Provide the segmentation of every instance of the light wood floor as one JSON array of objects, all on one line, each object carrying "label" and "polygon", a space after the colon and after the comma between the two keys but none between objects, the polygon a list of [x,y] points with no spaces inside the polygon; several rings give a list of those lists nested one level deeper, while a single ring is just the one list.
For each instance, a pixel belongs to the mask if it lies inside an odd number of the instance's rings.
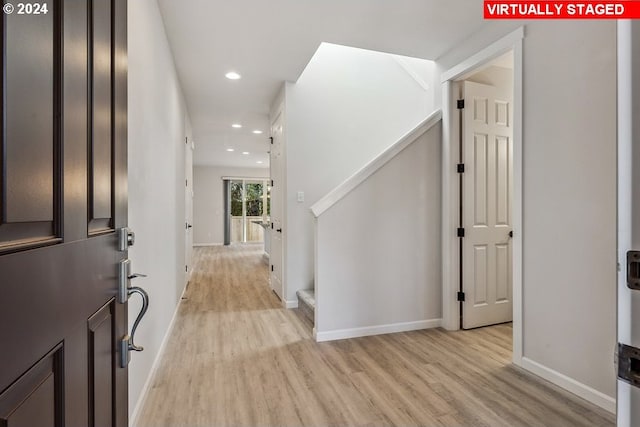
[{"label": "light wood floor", "polygon": [[436,329],[315,344],[311,336],[311,326],[294,310],[282,310],[277,297],[267,288],[268,273],[258,246],[197,248],[194,273],[179,311],[177,321],[140,418],[138,427],[183,426],[377,426],[388,425],[411,426],[614,426],[613,416],[566,392],[511,365],[511,326],[503,325],[471,331],[452,332]]}]

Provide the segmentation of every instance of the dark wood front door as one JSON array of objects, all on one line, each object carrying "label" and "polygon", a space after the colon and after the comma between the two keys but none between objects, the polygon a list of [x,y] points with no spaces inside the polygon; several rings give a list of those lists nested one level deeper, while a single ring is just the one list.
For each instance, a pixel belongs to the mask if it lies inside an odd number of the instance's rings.
[{"label": "dark wood front door", "polygon": [[127,160],[126,0],[51,0],[27,5],[4,1],[0,32],[2,36],[2,97],[0,167],[0,427],[96,426],[124,426],[128,424],[127,368],[120,368],[118,343],[127,333],[127,306],[116,301],[118,265],[128,252],[119,250],[116,230],[127,225]]}]

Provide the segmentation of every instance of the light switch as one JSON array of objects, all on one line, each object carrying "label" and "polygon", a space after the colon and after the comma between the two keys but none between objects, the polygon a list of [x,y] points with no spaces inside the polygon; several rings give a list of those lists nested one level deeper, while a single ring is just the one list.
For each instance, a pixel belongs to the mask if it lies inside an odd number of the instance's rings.
[{"label": "light switch", "polygon": [[303,191],[299,191],[297,194],[297,201],[300,202],[304,202],[304,200],[305,196]]}]

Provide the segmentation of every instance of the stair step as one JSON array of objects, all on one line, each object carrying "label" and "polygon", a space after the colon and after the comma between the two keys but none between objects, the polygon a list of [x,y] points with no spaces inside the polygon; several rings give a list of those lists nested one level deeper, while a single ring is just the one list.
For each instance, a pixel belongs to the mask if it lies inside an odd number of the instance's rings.
[{"label": "stair step", "polygon": [[309,319],[314,323],[315,311],[315,292],[314,288],[309,290],[299,290],[296,292],[298,299],[298,309]]}]

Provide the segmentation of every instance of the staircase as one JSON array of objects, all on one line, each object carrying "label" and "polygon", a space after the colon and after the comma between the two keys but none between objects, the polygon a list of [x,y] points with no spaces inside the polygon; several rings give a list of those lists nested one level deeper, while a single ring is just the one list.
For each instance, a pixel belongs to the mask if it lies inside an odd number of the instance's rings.
[{"label": "staircase", "polygon": [[313,324],[315,320],[315,308],[316,304],[315,295],[315,289],[310,289],[308,290],[299,290],[296,292],[298,300],[298,308],[306,318],[307,317]]}]

